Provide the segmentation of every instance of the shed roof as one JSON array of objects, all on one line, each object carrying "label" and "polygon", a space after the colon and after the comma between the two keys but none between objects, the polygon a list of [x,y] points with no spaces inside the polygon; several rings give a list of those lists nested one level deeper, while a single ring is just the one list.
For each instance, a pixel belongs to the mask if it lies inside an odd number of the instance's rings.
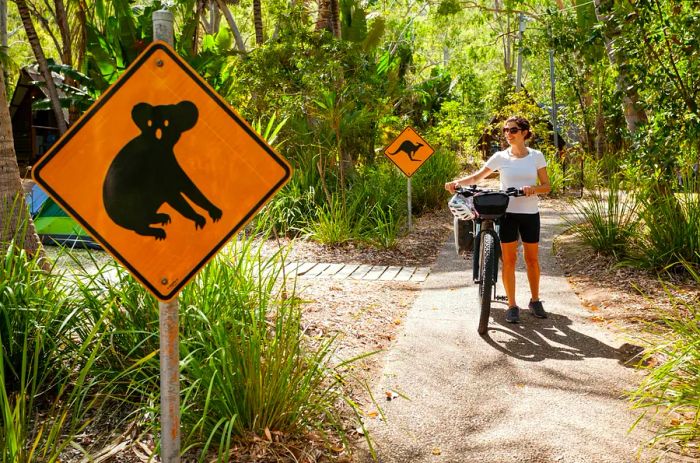
[{"label": "shed roof", "polygon": [[[36,63],[35,65],[26,66],[20,69],[20,75],[10,102],[10,114],[13,118],[15,113],[22,103],[28,91],[34,87],[39,88],[45,97],[49,99],[48,91],[45,86],[37,85],[38,82],[45,82],[43,76],[40,72]],[[59,73],[52,72],[52,76],[55,83],[59,85],[63,83],[64,79]],[[57,88],[59,98],[63,98],[67,95],[59,88]],[[63,108],[64,118],[67,122],[68,117],[68,108]]]}]

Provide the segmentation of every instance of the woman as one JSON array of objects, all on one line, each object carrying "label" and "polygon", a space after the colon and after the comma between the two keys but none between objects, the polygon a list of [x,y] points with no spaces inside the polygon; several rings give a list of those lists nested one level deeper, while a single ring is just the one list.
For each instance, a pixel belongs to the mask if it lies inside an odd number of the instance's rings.
[{"label": "woman", "polygon": [[512,187],[522,189],[526,195],[522,197],[511,197],[505,216],[501,221],[499,237],[501,242],[502,256],[502,279],[509,305],[505,316],[507,323],[519,323],[520,309],[516,302],[515,268],[517,257],[518,235],[522,241],[531,297],[528,307],[535,317],[546,319],[547,315],[539,298],[540,269],[538,254],[538,248],[540,229],[540,217],[538,207],[538,194],[547,194],[551,189],[547,172],[545,158],[541,152],[527,147],[524,142],[532,137],[529,123],[525,118],[514,116],[507,119],[503,128],[503,132],[510,147],[493,155],[479,171],[471,175],[445,184],[445,188],[453,194],[458,186],[476,184],[495,171],[499,171],[501,190]]}]

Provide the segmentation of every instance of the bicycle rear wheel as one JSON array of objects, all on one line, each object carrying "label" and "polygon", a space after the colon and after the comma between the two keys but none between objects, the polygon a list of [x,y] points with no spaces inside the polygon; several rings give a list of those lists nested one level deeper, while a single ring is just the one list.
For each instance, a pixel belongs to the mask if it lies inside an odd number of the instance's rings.
[{"label": "bicycle rear wheel", "polygon": [[481,236],[480,280],[479,290],[480,316],[478,328],[478,333],[484,335],[487,330],[490,313],[491,303],[495,279],[497,260],[497,252],[494,234],[485,231]]}]

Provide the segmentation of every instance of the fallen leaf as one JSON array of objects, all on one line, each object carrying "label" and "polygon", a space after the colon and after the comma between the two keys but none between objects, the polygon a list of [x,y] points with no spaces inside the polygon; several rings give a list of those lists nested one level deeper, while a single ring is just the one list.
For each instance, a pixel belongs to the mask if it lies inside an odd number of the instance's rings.
[{"label": "fallen leaf", "polygon": [[394,320],[394,324],[396,325],[400,325],[402,322],[403,321],[399,318],[398,318]]},{"label": "fallen leaf", "polygon": [[437,447],[434,447],[432,450],[432,454],[435,455],[440,455],[441,453],[441,449]]},{"label": "fallen leaf", "polygon": [[268,427],[267,426],[264,430],[265,435],[269,441],[272,441],[272,435]]},{"label": "fallen leaf", "polygon": [[367,413],[366,412],[366,416],[370,417],[371,418],[376,418],[378,416],[378,412],[376,411],[372,411]]},{"label": "fallen leaf", "polygon": [[360,435],[364,435],[364,431],[362,427],[357,427],[355,431]]}]

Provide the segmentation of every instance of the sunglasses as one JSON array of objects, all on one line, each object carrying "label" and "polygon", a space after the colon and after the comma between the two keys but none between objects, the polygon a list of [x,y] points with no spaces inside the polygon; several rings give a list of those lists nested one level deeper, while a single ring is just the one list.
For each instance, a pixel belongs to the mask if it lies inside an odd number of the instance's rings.
[{"label": "sunglasses", "polygon": [[524,129],[522,129],[518,127],[505,127],[502,129],[503,133],[506,133],[515,134]]}]

